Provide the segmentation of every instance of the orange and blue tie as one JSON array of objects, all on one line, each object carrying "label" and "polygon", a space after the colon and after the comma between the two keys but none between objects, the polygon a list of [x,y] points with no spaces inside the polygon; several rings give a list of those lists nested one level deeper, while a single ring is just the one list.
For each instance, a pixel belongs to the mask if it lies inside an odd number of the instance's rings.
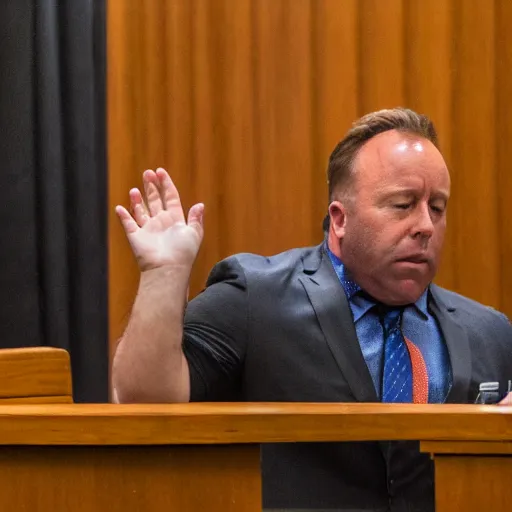
[{"label": "orange and blue tie", "polygon": [[413,342],[404,337],[401,328],[401,323],[403,308],[386,308],[381,317],[384,333],[384,363],[382,385],[382,402],[395,403],[428,403],[428,375],[425,362],[420,350]]}]

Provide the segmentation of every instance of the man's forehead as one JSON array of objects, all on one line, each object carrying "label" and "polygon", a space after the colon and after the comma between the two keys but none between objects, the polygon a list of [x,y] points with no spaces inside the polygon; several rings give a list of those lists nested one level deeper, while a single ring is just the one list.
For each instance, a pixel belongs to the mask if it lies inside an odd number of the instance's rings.
[{"label": "man's forehead", "polygon": [[413,154],[437,153],[441,156],[439,152],[432,142],[425,138],[417,134],[406,132],[400,132],[396,130],[389,130],[373,137],[364,144],[357,155],[362,158],[378,156],[381,160],[387,156],[393,156],[398,157]]},{"label": "man's forehead", "polygon": [[418,171],[427,169],[439,175],[440,178],[449,180],[448,170],[441,154],[432,142],[418,135],[399,132],[392,130],[378,135],[371,139],[362,147],[355,160],[353,168],[355,175],[360,174],[360,178],[367,177],[379,178],[391,174],[414,173]]}]

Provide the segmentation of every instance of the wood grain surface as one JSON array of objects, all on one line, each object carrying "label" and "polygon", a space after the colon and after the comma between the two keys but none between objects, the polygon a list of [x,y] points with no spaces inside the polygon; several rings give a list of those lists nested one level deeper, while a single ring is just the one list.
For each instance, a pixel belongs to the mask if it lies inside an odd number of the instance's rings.
[{"label": "wood grain surface", "polygon": [[0,349],[0,404],[17,402],[24,403],[30,402],[53,403],[72,403],[72,382],[69,353],[65,350],[47,347],[31,347],[30,348]]},{"label": "wood grain surface", "polygon": [[475,441],[512,441],[512,407],[452,405],[344,404],[257,403],[225,404],[199,404],[152,405],[79,404],[61,405],[7,405],[0,407],[0,444],[71,445],[131,445],[254,443],[279,442],[381,440],[402,439]]}]

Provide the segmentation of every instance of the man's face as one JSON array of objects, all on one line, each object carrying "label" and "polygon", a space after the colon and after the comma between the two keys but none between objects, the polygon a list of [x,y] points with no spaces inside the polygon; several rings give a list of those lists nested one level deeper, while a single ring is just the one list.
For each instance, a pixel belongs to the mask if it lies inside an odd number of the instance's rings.
[{"label": "man's face", "polygon": [[450,190],[450,177],[442,156],[431,142],[420,137],[391,130],[378,135],[371,139],[361,148],[354,162],[354,172],[348,198],[342,201],[333,201],[330,206],[331,224],[329,244],[336,247],[336,251],[356,282],[374,298],[390,305],[401,305],[415,302],[433,279],[438,267],[446,226],[446,208]]}]

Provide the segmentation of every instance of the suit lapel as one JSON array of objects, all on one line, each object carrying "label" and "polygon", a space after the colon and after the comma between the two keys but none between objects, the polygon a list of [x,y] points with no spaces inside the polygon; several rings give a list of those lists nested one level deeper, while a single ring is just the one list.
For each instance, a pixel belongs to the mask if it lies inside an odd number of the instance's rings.
[{"label": "suit lapel", "polygon": [[438,321],[448,349],[452,372],[452,385],[445,402],[448,403],[467,403],[469,392],[471,369],[471,355],[467,333],[464,330],[455,320],[455,313],[456,309],[443,301],[443,290],[434,285],[431,288],[433,299],[431,306],[432,312]]},{"label": "suit lapel", "polygon": [[323,250],[320,248],[304,261],[305,273],[300,278],[314,310],[321,328],[331,352],[336,362],[348,383],[357,401],[362,402],[377,402],[378,400],[370,373],[365,362],[358,340],[348,301],[342,287],[331,263]]}]

